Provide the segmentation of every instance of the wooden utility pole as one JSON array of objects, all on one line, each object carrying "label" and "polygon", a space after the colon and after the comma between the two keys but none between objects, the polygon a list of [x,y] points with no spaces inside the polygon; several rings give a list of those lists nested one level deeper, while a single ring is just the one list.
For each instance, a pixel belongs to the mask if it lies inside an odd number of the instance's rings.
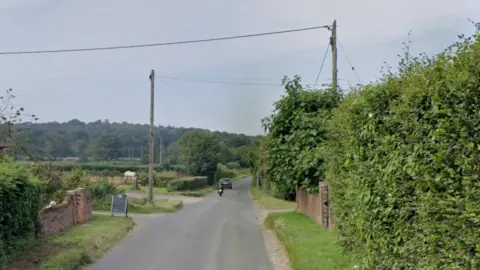
[{"label": "wooden utility pole", "polygon": [[330,41],[330,43],[332,50],[332,87],[333,91],[337,92],[338,83],[338,79],[337,58],[337,24],[335,19],[332,26],[332,33]]},{"label": "wooden utility pole", "polygon": [[156,71],[152,70],[150,76],[151,87],[150,108],[150,123],[149,144],[149,188],[148,199],[151,203],[153,200],[153,175],[154,153],[154,136],[153,132],[154,126],[154,88],[155,76],[155,72]]}]

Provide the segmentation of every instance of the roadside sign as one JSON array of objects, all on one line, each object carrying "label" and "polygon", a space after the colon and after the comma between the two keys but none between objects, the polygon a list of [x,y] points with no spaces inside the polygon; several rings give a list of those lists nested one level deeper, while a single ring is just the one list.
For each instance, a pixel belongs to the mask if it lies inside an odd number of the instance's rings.
[{"label": "roadside sign", "polygon": [[127,217],[128,207],[128,198],[126,194],[117,194],[119,195],[112,196],[112,207],[111,212],[112,216],[115,216],[115,214],[121,215],[125,217]]}]

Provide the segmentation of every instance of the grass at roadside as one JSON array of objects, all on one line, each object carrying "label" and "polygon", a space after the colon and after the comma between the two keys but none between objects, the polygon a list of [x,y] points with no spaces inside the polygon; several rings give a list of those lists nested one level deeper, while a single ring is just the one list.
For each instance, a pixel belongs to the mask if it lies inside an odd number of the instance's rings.
[{"label": "grass at roadside", "polygon": [[283,200],[276,198],[273,197],[265,193],[261,190],[253,186],[250,186],[250,192],[254,200],[262,206],[263,208],[275,210],[290,209],[295,209],[296,207],[296,202],[294,202]]},{"label": "grass at roadside", "polygon": [[[179,200],[154,200],[152,203],[148,202],[147,198],[128,198],[128,214],[144,214],[165,213],[169,213],[177,211],[183,208],[183,201]],[[105,204],[103,205],[93,207],[95,211],[111,211],[111,204]]]},{"label": "grass at roadside", "polygon": [[106,216],[94,215],[91,220],[87,224],[74,226],[69,230],[63,233],[50,237],[38,240],[35,247],[20,254],[15,258],[14,263],[6,266],[3,270],[24,269],[61,270],[66,270],[77,269],[81,266],[91,263],[99,258],[117,242],[125,237],[134,224],[130,218],[123,218]]},{"label": "grass at roadside", "polygon": [[281,242],[285,245],[293,270],[334,270],[353,269],[353,265],[351,257],[343,252],[341,248],[336,244],[337,236],[334,232],[325,229],[309,217],[297,212],[288,212],[286,213],[273,213],[269,215],[265,221],[266,227],[274,231]]}]

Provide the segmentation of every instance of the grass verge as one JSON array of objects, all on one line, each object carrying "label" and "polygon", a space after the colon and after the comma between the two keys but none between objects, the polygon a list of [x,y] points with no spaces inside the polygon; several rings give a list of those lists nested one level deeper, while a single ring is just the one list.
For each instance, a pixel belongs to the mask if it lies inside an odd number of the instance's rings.
[{"label": "grass verge", "polygon": [[296,202],[293,202],[275,198],[265,193],[261,190],[253,186],[250,186],[250,192],[254,200],[262,206],[263,208],[268,209],[276,210],[291,209],[295,209],[296,207]]},{"label": "grass verge", "polygon": [[265,221],[266,227],[274,231],[281,242],[285,245],[289,258],[293,270],[332,270],[353,269],[353,265],[352,258],[347,254],[336,244],[337,238],[335,232],[329,231],[322,227],[309,217],[297,212],[288,212],[284,213],[273,213],[269,215]]},{"label": "grass verge", "polygon": [[130,218],[123,218],[106,216],[94,215],[91,220],[87,224],[74,226],[70,230],[54,236],[37,240],[36,246],[20,254],[15,258],[14,263],[5,266],[4,270],[25,269],[56,270],[66,270],[77,269],[81,266],[89,264],[99,258],[116,243],[125,237],[134,224]]},{"label": "grass verge", "polygon": [[[183,201],[179,200],[154,200],[151,204],[147,198],[134,198],[128,197],[128,214],[144,214],[165,213],[169,213],[177,211],[183,208]],[[111,204],[102,204],[104,205],[95,206],[94,209],[96,211],[111,211]]]}]

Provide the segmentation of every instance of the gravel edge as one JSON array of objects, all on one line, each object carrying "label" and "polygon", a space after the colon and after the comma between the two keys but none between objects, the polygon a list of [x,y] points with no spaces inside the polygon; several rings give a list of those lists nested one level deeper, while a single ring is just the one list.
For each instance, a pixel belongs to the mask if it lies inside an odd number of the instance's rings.
[{"label": "gravel edge", "polygon": [[266,228],[264,222],[266,218],[270,213],[277,212],[286,212],[282,211],[269,210],[265,209],[258,204],[253,198],[249,190],[249,195],[253,202],[253,207],[256,217],[261,229],[261,232],[270,261],[274,270],[291,270],[288,254],[283,244],[277,239],[275,232]]}]

